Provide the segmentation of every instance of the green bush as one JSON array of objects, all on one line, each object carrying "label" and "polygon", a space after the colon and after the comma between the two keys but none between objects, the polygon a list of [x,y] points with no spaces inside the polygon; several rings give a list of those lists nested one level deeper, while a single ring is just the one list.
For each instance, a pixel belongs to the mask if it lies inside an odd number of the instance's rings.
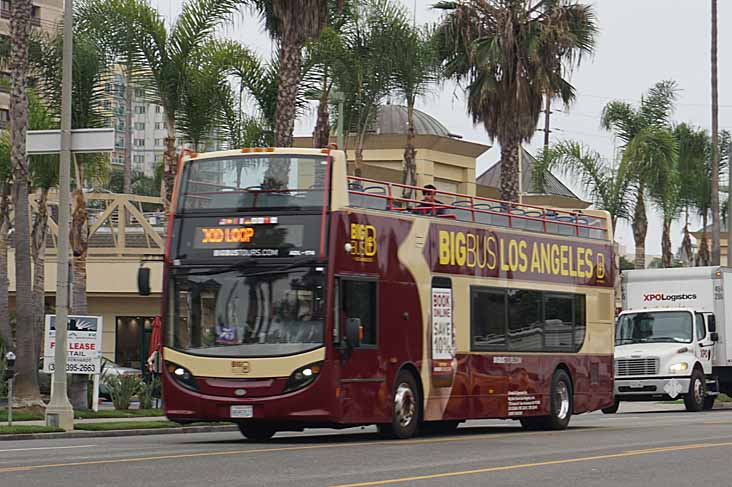
[{"label": "green bush", "polygon": [[138,396],[140,402],[139,409],[152,409],[154,400],[160,397],[160,381],[158,377],[153,377],[146,382],[142,382]]},{"label": "green bush", "polygon": [[106,378],[105,383],[112,399],[115,409],[121,410],[125,410],[129,409],[133,397],[140,392],[141,384],[141,379],[135,375],[119,375]]}]

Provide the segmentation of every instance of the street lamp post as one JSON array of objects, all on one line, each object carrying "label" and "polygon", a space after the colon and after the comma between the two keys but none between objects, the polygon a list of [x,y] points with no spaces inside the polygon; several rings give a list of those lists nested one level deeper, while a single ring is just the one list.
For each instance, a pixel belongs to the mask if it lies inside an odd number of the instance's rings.
[{"label": "street lamp post", "polygon": [[72,134],[71,129],[72,63],[73,23],[73,0],[65,0],[64,17],[62,76],[61,150],[60,151],[59,186],[58,241],[57,247],[58,261],[56,296],[55,367],[52,378],[52,395],[46,411],[46,425],[57,426],[67,431],[73,430],[73,409],[68,399],[66,366],[67,352],[67,332],[69,308],[69,230],[70,208],[70,174]]}]

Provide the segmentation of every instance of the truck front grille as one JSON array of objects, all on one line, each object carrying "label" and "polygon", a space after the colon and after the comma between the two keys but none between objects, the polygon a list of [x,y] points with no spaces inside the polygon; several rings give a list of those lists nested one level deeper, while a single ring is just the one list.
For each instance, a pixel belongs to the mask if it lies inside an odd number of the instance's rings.
[{"label": "truck front grille", "polygon": [[616,376],[632,376],[657,375],[659,368],[659,358],[655,357],[650,358],[626,359],[619,359],[615,361]]}]

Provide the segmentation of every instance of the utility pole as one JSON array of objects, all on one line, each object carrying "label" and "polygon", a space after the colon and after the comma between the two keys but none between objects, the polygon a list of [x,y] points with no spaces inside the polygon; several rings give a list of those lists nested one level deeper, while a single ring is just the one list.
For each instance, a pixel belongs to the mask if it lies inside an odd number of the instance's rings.
[{"label": "utility pole", "polygon": [[551,98],[548,93],[545,95],[546,99],[545,103],[544,138],[544,148],[545,152],[549,147],[550,127],[551,102]]},{"label": "utility pole", "polygon": [[69,307],[69,232],[70,206],[70,174],[72,133],[71,128],[72,64],[73,42],[73,0],[64,0],[62,76],[61,148],[60,152],[59,189],[58,240],[57,248],[58,254],[56,295],[55,366],[52,378],[52,395],[46,411],[46,425],[57,426],[67,431],[73,430],[73,409],[68,399],[66,366],[67,358],[67,334]]},{"label": "utility pole", "polygon": [[[721,265],[721,253],[720,242],[721,238],[719,192],[719,152],[718,129],[718,75],[717,71],[718,65],[717,57],[718,43],[717,8],[717,0],[712,0],[712,7],[711,11],[712,15],[711,52],[711,77],[712,99],[712,169],[711,188],[712,234],[712,265]],[[728,257],[729,255],[729,246],[730,242],[728,240]],[[728,228],[732,226],[728,223]],[[732,262],[728,261],[728,265]]]}]

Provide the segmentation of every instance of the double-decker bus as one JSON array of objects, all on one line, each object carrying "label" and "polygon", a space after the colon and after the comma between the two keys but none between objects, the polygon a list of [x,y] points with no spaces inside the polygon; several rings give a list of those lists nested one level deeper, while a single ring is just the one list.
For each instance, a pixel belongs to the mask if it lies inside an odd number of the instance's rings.
[{"label": "double-decker bus", "polygon": [[345,427],[376,424],[381,434],[407,439],[422,429],[451,430],[464,420],[484,418],[518,419],[528,429],[565,429],[572,415],[600,409],[613,403],[614,262],[611,229],[606,212],[555,210],[431,190],[430,198],[421,199],[420,188],[348,176],[344,152],[336,150],[260,148],[186,155],[180,162],[168,236],[164,279],[162,377],[166,415],[175,422],[235,421],[245,437],[264,441],[279,431],[318,427]]}]

